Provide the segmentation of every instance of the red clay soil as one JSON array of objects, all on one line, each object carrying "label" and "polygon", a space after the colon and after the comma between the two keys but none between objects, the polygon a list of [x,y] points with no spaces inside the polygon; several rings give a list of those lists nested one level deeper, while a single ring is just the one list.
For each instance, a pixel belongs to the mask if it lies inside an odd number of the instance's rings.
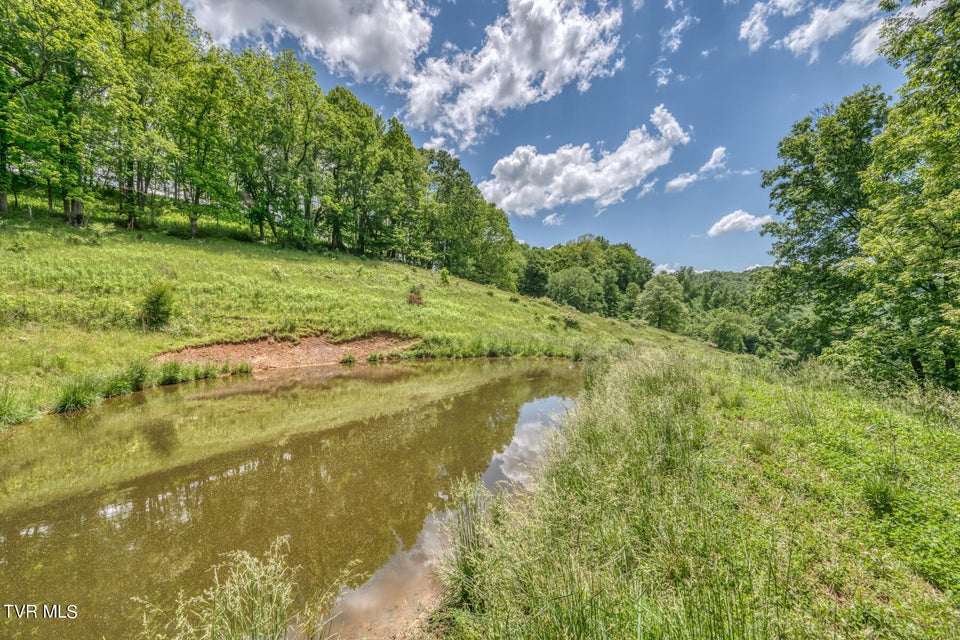
[{"label": "red clay soil", "polygon": [[345,356],[352,355],[357,363],[365,363],[370,354],[386,354],[405,349],[415,342],[387,335],[378,335],[342,343],[332,343],[323,336],[310,336],[301,338],[297,341],[278,340],[272,337],[239,343],[222,343],[190,347],[161,354],[154,359],[159,362],[176,361],[183,363],[228,362],[235,364],[242,362],[249,363],[255,371],[332,364],[340,363]]}]

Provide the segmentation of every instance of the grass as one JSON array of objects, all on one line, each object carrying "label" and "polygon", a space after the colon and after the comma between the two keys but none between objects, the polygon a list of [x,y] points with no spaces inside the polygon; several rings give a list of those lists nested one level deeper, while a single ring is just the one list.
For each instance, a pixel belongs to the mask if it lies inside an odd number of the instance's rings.
[{"label": "grass", "polygon": [[[229,553],[227,560],[213,569],[213,585],[200,595],[188,598],[181,595],[173,611],[167,611],[147,601],[139,600],[144,610],[144,628],[140,636],[141,640],[284,640],[295,630],[297,638],[304,640],[324,639],[325,615],[338,592],[339,584],[328,589],[319,597],[308,603],[298,603],[295,598],[297,569],[289,565],[286,558],[287,542],[280,537],[261,558],[244,551]],[[349,576],[345,575],[340,578],[345,583]]]},{"label": "grass", "polygon": [[[211,342],[248,340],[271,335],[286,338],[322,333],[335,342],[384,333],[418,340],[406,357],[556,356],[575,357],[604,350],[625,341],[648,345],[666,339],[657,332],[580,313],[547,300],[520,297],[438,272],[333,253],[310,253],[224,238],[184,239],[156,231],[131,232],[110,226],[115,220],[103,206],[95,208],[96,228],[75,229],[43,214],[27,221],[24,207],[32,202],[35,213],[46,206],[21,193],[21,208],[0,222],[0,266],[7,283],[0,295],[0,384],[16,396],[30,415],[55,406],[60,380],[120,370],[165,351]],[[410,294],[421,296],[425,304],[407,304]]]},{"label": "grass", "polygon": [[446,638],[635,638],[639,639],[906,638],[960,638],[960,478],[955,471],[960,455],[960,407],[954,394],[862,390],[827,367],[813,366],[791,374],[747,357],[728,356],[705,349],[684,354],[653,349],[586,372],[587,389],[551,450],[534,491],[522,496],[470,496],[452,534],[452,550],[442,569],[446,598],[430,633]]}]

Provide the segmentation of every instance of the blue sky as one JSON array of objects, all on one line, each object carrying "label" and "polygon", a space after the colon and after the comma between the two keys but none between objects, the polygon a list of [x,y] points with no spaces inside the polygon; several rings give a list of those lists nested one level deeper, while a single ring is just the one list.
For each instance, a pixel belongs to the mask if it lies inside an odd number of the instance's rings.
[{"label": "blue sky", "polygon": [[441,146],[458,155],[487,198],[508,212],[516,238],[544,247],[590,233],[629,244],[659,265],[734,270],[771,263],[769,239],[756,228],[772,213],[759,171],[777,166],[776,145],[797,119],[868,84],[880,84],[892,95],[903,77],[875,55],[881,17],[873,0],[666,1],[476,0],[184,0],[202,26],[221,44],[237,45],[257,41],[290,48],[314,66],[324,91],[342,83],[386,117],[399,116],[416,144]]}]

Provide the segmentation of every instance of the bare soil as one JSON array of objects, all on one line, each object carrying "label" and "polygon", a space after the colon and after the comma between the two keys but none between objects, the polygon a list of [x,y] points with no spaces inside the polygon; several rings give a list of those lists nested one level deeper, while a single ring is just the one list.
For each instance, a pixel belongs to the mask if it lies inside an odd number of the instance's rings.
[{"label": "bare soil", "polygon": [[189,347],[161,354],[155,357],[156,362],[177,361],[183,363],[227,362],[235,364],[242,362],[249,363],[255,372],[276,369],[326,365],[340,363],[346,356],[352,356],[357,363],[365,363],[371,354],[385,354],[401,351],[414,344],[415,340],[403,339],[389,335],[377,335],[341,343],[330,342],[324,335],[303,337],[296,341],[282,340],[270,337],[239,343],[220,343]]}]

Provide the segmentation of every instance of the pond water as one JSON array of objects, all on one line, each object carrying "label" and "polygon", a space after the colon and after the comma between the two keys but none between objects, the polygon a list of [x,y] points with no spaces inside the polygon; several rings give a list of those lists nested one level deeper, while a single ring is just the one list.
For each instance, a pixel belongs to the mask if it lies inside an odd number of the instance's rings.
[{"label": "pond water", "polygon": [[[137,394],[76,415],[48,418],[16,430],[0,441],[0,604],[38,604],[37,618],[17,619],[17,610],[0,607],[0,637],[129,638],[139,630],[142,611],[134,596],[168,607],[179,591],[198,593],[212,582],[211,568],[229,551],[243,549],[260,556],[279,535],[289,539],[289,563],[300,566],[300,583],[306,588],[328,584],[351,562],[372,580],[349,593],[337,622],[344,637],[365,632],[400,612],[398,603],[431,586],[427,561],[436,556],[446,494],[459,476],[481,477],[490,486],[504,480],[523,481],[543,445],[544,426],[580,388],[580,372],[566,363],[543,361],[471,361],[371,367],[299,369],[252,379],[209,381]],[[58,605],[62,619],[43,619],[43,605]]]}]

